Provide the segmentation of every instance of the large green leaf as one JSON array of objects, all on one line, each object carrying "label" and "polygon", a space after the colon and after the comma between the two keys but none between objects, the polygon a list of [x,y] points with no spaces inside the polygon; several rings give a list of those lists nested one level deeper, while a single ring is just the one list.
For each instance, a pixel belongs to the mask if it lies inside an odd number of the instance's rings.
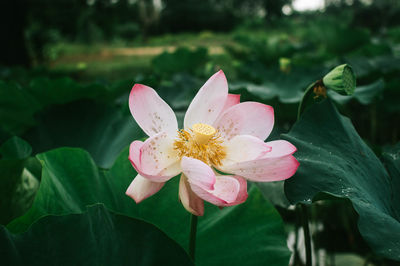
[{"label": "large green leaf", "polygon": [[390,55],[382,55],[384,56],[366,57],[350,57],[345,60],[353,67],[357,77],[362,77],[374,74],[375,71],[381,75],[382,74],[399,71],[400,67],[400,59],[394,56]]},{"label": "large green leaf", "polygon": [[231,86],[233,94],[239,92],[244,88],[251,94],[259,98],[264,101],[270,100],[277,97],[281,103],[298,103],[302,98],[304,91],[310,83],[322,77],[324,72],[321,70],[310,69],[306,71],[302,71],[297,68],[289,73],[285,73],[278,71],[270,71],[264,72],[262,76],[263,80],[261,85],[245,82],[235,83]]},{"label": "large green leaf", "polygon": [[3,265],[128,265],[193,265],[187,253],[176,243],[154,226],[145,222],[108,211],[103,205],[95,205],[88,208],[86,213],[61,216],[47,216],[39,220],[30,227],[28,231],[22,234],[12,234],[3,227],[0,228],[0,254]]},{"label": "large green leaf", "polygon": [[277,181],[275,182],[263,182],[255,183],[257,187],[258,187],[265,198],[269,200],[274,206],[279,206],[284,208],[288,208],[290,205],[290,203],[286,197],[284,191],[284,182],[282,181]]},{"label": "large green leaf", "polygon": [[109,168],[113,163],[123,149],[134,140],[142,138],[144,134],[138,126],[130,114],[125,114],[115,107],[86,100],[60,105],[54,106],[37,116],[38,125],[26,133],[25,137],[32,145],[35,153],[39,153],[51,149],[64,146],[85,148],[92,155],[98,165],[104,168]]},{"label": "large green leaf", "polygon": [[0,158],[3,159],[11,159],[22,160],[27,158],[31,155],[32,149],[32,147],[27,142],[22,139],[18,137],[12,137],[1,145],[0,148]]},{"label": "large green leaf", "polygon": [[6,224],[16,217],[21,215],[30,207],[39,184],[37,179],[32,174],[27,167],[29,157],[32,150],[31,146],[25,141],[17,137],[12,137],[0,146],[0,224]]},{"label": "large green leaf", "polygon": [[182,111],[187,109],[190,103],[198,91],[204,83],[205,80],[199,79],[194,76],[187,74],[183,73],[179,73],[172,76],[172,78],[162,82],[159,87],[155,88],[163,100],[164,99],[175,111],[180,110]]},{"label": "large green leaf", "polygon": [[[400,141],[399,143],[393,147],[386,149],[383,154],[383,158],[386,168],[388,172],[391,177],[392,186],[393,190],[392,197],[395,206],[400,206],[400,196],[394,192],[397,192],[400,187]],[[396,208],[393,210],[397,213],[397,217],[400,217],[400,208]]]},{"label": "large green leaf", "polygon": [[362,140],[353,127],[349,119],[341,116],[331,102],[327,100],[320,104],[316,104],[308,109],[288,134],[282,136],[297,147],[296,157],[301,164],[295,176],[285,181],[285,192],[289,200],[293,203],[310,203],[321,192],[336,196],[350,199],[359,216],[358,224],[360,232],[375,252],[391,259],[400,260],[400,240],[399,191],[400,187],[394,185],[398,183],[399,175],[395,174],[390,177],[382,164],[372,151]]},{"label": "large green leaf", "polygon": [[7,83],[0,80],[0,128],[11,135],[20,134],[25,128],[34,124],[33,116],[36,111],[40,109],[40,106],[36,99],[15,83]]},{"label": "large green leaf", "polygon": [[43,107],[51,105],[67,103],[81,99],[95,99],[99,101],[103,101],[106,100],[111,101],[112,92],[111,92],[110,88],[99,83],[81,84],[67,77],[53,79],[45,78],[36,78],[31,81],[29,86],[27,89],[37,100]]},{"label": "large green leaf", "polygon": [[287,247],[282,221],[278,213],[270,203],[266,202],[257,188],[253,186],[250,190],[249,197],[244,205],[234,207],[226,208],[221,211],[215,206],[208,205],[205,211],[205,216],[199,220],[198,245],[197,261],[202,265],[288,265],[290,253]]},{"label": "large green leaf", "polygon": [[[37,156],[43,165],[42,179],[40,187],[32,207],[25,215],[13,221],[8,228],[14,232],[21,232],[26,230],[31,224],[42,216],[50,214],[60,215],[85,212],[86,206],[99,202],[104,203],[106,207],[116,212],[148,221],[157,226],[186,249],[188,245],[189,226],[190,214],[184,210],[178,198],[178,178],[174,178],[165,185],[159,193],[137,205],[125,193],[128,186],[136,174],[128,160],[127,149],[123,152],[110,170],[103,170],[99,171],[88,153],[80,149],[62,148],[44,153]],[[220,265],[224,263],[232,265],[258,265],[262,264],[271,265],[287,265],[290,253],[287,247],[281,218],[272,205],[264,200],[258,190],[254,187],[250,191],[248,200],[243,204],[222,209],[207,204],[204,217],[199,218],[197,260],[200,265]]]}]

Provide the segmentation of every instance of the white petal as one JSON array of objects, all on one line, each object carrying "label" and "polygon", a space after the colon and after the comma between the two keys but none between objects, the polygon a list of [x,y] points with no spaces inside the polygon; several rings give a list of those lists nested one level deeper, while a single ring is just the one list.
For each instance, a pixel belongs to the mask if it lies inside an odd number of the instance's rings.
[{"label": "white petal", "polygon": [[244,102],[233,106],[224,112],[220,118],[215,123],[215,127],[224,138],[228,140],[237,135],[251,135],[263,140],[267,138],[272,130],[274,123],[274,112],[271,106],[255,102]]},{"label": "white petal", "polygon": [[215,205],[220,206],[225,206],[228,204],[234,203],[238,197],[241,187],[240,183],[237,179],[232,176],[225,175],[223,176],[216,176],[216,182],[214,186],[214,190],[206,190],[201,187],[194,184],[190,183],[190,185],[194,193],[195,193],[201,198]]},{"label": "white petal", "polygon": [[131,91],[129,98],[129,106],[131,113],[140,127],[149,137],[161,132],[166,132],[170,135],[176,134],[178,127],[176,116],[173,111],[166,102],[162,100],[156,92],[150,87],[140,84],[135,84]]},{"label": "white petal", "polygon": [[199,160],[192,158],[184,156],[181,161],[181,165],[182,171],[188,179],[190,184],[191,183],[195,184],[205,189],[209,189],[214,190],[214,185],[216,181],[215,174],[210,166]]},{"label": "white petal", "polygon": [[249,180],[257,182],[261,182],[278,181],[286,179],[294,175],[300,163],[291,155],[286,156],[273,158],[262,158],[249,161],[236,163],[229,165],[224,165],[220,167],[222,171],[235,174],[244,177]]},{"label": "white petal", "polygon": [[211,126],[220,114],[223,109],[224,105],[220,103],[225,103],[228,96],[228,86],[226,78],[223,72],[220,71],[215,74],[202,86],[197,94],[192,101],[185,115],[184,122],[184,129],[192,128],[193,125],[197,123],[205,123]]},{"label": "white petal", "polygon": [[153,182],[139,175],[137,175],[133,181],[131,183],[126,192],[126,196],[127,195],[133,199],[134,199],[136,203],[138,203],[147,198],[158,192],[163,186],[166,183],[160,182]]},{"label": "white petal", "polygon": [[204,201],[193,192],[190,186],[186,176],[182,173],[181,178],[179,184],[179,197],[182,204],[186,210],[195,215],[199,216],[203,216],[204,212]]},{"label": "white petal", "polygon": [[226,146],[226,152],[227,156],[222,162],[223,165],[227,165],[239,162],[248,161],[253,160],[262,156],[271,151],[271,147],[264,142],[258,138],[250,135],[238,135],[223,144]]}]

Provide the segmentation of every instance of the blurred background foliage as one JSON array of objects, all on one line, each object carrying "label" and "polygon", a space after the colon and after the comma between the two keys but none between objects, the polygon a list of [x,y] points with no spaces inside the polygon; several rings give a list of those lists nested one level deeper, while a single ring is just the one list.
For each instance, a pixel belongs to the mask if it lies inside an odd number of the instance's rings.
[{"label": "blurred background foliage", "polygon": [[[313,82],[320,79],[335,66],[344,63],[351,64],[357,77],[357,87],[354,96],[343,96],[329,91],[328,95],[335,103],[340,112],[350,118],[359,135],[380,158],[385,149],[396,144],[400,139],[400,2],[396,0],[332,0],[310,1],[288,0],[85,0],[9,0],[0,2],[0,31],[3,37],[0,48],[0,157],[2,200],[0,205],[1,223],[6,224],[30,208],[41,178],[41,165],[35,156],[40,153],[63,146],[82,148],[89,152],[97,166],[104,170],[110,168],[118,156],[132,140],[144,137],[128,111],[127,97],[134,83],[142,83],[153,87],[174,109],[181,123],[184,113],[192,98],[207,78],[221,68],[227,76],[231,93],[241,94],[242,101],[251,100],[270,104],[275,108],[276,126],[270,138],[275,140],[282,133],[287,133],[296,120],[297,108],[306,87]],[[375,255],[360,234],[357,225],[358,216],[349,200],[328,199],[312,206],[311,217],[315,255],[319,265],[397,265],[394,261]],[[302,265],[304,256],[296,214],[284,195],[282,183],[259,184],[262,193],[276,206],[284,221],[290,245],[294,250],[291,265]],[[7,149],[23,150],[10,156],[6,155]]]}]

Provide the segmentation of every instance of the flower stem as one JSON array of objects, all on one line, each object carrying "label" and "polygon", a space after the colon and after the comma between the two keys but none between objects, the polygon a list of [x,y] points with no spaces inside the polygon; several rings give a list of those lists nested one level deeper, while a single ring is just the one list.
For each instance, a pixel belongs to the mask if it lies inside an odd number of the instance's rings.
[{"label": "flower stem", "polygon": [[[307,206],[305,204],[301,203],[300,202],[301,211],[300,209],[301,215],[301,221],[303,229],[304,235],[305,246],[306,256],[306,266],[311,266],[312,264],[311,242],[310,235],[308,220]],[[310,99],[313,99],[312,94],[313,96],[313,88],[321,81],[316,81],[308,86],[305,91],[303,95],[302,99],[299,105],[298,110],[297,117],[297,121],[299,120],[301,115],[304,111],[307,104],[308,102],[309,104]]]},{"label": "flower stem", "polygon": [[311,266],[312,264],[311,242],[310,236],[310,232],[309,228],[308,219],[307,206],[304,204],[299,204],[301,205],[302,217],[302,223],[304,234],[305,243],[306,259],[306,266]]},{"label": "flower stem", "polygon": [[196,242],[197,224],[198,218],[196,215],[192,214],[191,216],[190,225],[190,229],[189,248],[189,254],[193,261],[194,263],[195,259],[195,254]]},{"label": "flower stem", "polygon": [[316,82],[315,82],[311,84],[306,88],[306,89],[303,95],[302,99],[299,104],[297,115],[297,119],[298,121],[305,108],[306,104],[306,103],[311,95],[312,95],[313,91],[313,87],[315,86]]}]

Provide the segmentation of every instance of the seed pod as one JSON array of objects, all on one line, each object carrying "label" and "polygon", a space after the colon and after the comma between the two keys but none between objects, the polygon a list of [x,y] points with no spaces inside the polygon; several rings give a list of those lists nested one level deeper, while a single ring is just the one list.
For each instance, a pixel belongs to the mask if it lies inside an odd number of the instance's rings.
[{"label": "seed pod", "polygon": [[353,95],[356,85],[356,78],[352,69],[348,64],[344,64],[339,66],[338,66],[331,71],[326,75],[325,75],[323,79],[323,83],[327,89],[331,89],[342,95]]}]

